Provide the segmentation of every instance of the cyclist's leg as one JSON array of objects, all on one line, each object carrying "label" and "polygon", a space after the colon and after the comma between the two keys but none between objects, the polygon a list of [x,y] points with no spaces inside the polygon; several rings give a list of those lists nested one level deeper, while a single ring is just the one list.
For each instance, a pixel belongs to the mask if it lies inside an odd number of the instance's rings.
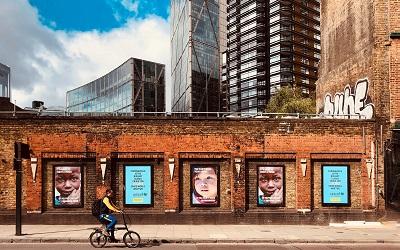
[{"label": "cyclist's leg", "polygon": [[[106,224],[106,228],[104,229],[106,229],[104,233],[108,236],[108,230],[109,232],[111,227],[112,228],[115,224],[112,217],[109,216],[111,215],[105,214],[101,214],[100,216],[100,220],[101,222]],[[112,231],[113,233],[113,230]]]},{"label": "cyclist's leg", "polygon": [[108,229],[111,233],[111,239],[115,240],[114,233],[115,225],[117,224],[117,220],[115,216],[110,214],[109,217],[110,218],[112,222],[108,225]]},{"label": "cyclist's leg", "polygon": [[110,214],[103,214],[102,216],[103,220],[107,222],[107,228],[105,229],[110,230],[112,229],[113,230],[117,222],[116,218],[114,218],[116,217]]},{"label": "cyclist's leg", "polygon": [[101,223],[101,227],[99,228],[103,229],[106,229],[106,227],[109,222],[110,221],[106,221],[103,217],[104,214],[100,214],[102,215],[98,215],[100,216],[97,218],[100,223]]}]

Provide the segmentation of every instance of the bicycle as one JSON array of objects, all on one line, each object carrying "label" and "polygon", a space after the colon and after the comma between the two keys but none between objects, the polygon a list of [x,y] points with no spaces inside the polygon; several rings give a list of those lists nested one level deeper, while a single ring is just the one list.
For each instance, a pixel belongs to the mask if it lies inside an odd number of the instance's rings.
[{"label": "bicycle", "polygon": [[[124,234],[122,239],[125,245],[130,248],[134,248],[138,246],[140,243],[140,236],[137,232],[130,230],[129,229],[127,225],[125,217],[125,213],[122,213],[123,220],[124,224],[124,226],[114,228],[114,231],[122,230],[126,230],[126,233]],[[101,248],[105,246],[107,242],[111,242],[111,238],[103,233],[103,229],[101,228],[94,228],[94,230],[90,235],[89,237],[90,243],[93,247],[97,248]]]}]

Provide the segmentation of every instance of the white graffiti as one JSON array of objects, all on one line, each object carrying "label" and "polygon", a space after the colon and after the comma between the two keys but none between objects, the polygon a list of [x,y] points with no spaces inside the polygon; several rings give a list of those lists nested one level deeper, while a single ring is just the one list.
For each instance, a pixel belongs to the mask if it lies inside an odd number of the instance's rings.
[{"label": "white graffiti", "polygon": [[324,112],[323,112],[326,116],[341,119],[372,119],[374,114],[374,104],[370,103],[367,103],[368,94],[368,87],[369,83],[367,79],[360,79],[356,84],[354,94],[352,94],[351,86],[347,85],[344,89],[344,93],[336,93],[333,99],[331,93],[326,93],[324,101]]}]

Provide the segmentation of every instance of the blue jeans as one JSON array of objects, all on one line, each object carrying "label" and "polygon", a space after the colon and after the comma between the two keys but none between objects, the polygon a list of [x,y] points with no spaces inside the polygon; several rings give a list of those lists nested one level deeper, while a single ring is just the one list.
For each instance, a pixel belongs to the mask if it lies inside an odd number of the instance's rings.
[{"label": "blue jeans", "polygon": [[104,221],[108,223],[107,224],[106,230],[109,231],[109,230],[113,233],[115,225],[116,225],[117,221],[114,215],[108,214],[102,214],[99,216],[100,220],[100,221]]}]

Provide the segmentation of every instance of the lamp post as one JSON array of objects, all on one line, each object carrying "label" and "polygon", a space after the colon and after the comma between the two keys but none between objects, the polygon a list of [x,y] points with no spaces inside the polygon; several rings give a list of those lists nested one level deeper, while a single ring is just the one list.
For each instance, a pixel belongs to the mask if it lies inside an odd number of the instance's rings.
[{"label": "lamp post", "polygon": [[19,142],[15,142],[14,147],[14,169],[16,172],[16,231],[15,235],[20,236],[22,235],[21,230],[22,218],[21,214],[22,208],[22,159],[27,159],[30,157],[29,146],[26,144]]}]

